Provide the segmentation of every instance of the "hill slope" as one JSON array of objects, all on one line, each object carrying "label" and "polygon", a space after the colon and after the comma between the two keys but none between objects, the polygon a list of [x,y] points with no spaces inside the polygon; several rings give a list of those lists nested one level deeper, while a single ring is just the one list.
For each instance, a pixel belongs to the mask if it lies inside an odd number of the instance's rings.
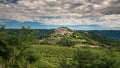
[{"label": "hill slope", "polygon": [[[120,30],[89,30],[86,32],[91,32],[103,35],[104,36],[114,39],[120,39]],[[56,29],[31,29],[31,31],[36,30],[38,31],[38,36],[41,35],[48,33],[55,30]],[[6,29],[9,34],[13,33],[14,32],[18,32],[22,29]],[[76,30],[79,32],[80,31],[81,33],[81,30]]]},{"label": "hill slope", "polygon": [[120,46],[120,41],[118,40],[111,39],[101,35],[93,33],[94,32],[79,31],[71,30],[65,27],[61,27],[45,34],[40,37],[40,44],[55,45],[70,46],[84,46],[97,47],[101,46],[102,47],[117,46]]},{"label": "hill slope", "polygon": [[[44,44],[55,45],[63,45],[67,46],[65,45],[74,46],[80,46],[89,45],[94,46],[92,45],[96,46],[95,45],[99,46],[97,45],[102,46],[112,46],[116,47],[117,45],[117,48],[120,47],[120,40],[116,39],[117,40],[106,37],[108,34],[110,34],[111,37],[115,37],[116,36],[112,36],[111,33],[106,33],[108,32],[106,31],[99,31],[101,32],[97,31],[99,32],[95,31],[81,31],[71,30],[65,27],[61,27],[57,29],[31,29],[31,31],[36,30],[38,31],[38,34],[37,34],[39,38],[40,42],[40,44]],[[6,29],[9,34],[13,34],[11,33],[18,32],[18,34],[21,29]],[[117,31],[115,32],[113,33],[120,33]],[[103,35],[102,37],[103,34],[100,33],[104,33],[104,37]],[[109,32],[111,32],[110,30]]]}]

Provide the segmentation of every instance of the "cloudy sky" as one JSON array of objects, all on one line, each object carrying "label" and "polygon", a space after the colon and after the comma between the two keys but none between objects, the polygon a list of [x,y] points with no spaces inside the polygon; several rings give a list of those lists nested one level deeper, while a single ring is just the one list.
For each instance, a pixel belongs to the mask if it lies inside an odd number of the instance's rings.
[{"label": "cloudy sky", "polygon": [[30,26],[31,28],[35,28],[35,29],[39,28],[40,29],[44,28],[45,29],[61,27],[61,26],[65,26],[73,29],[90,30],[120,30],[120,0],[0,0],[0,24],[2,25],[6,25],[6,28],[19,28],[22,26]]}]

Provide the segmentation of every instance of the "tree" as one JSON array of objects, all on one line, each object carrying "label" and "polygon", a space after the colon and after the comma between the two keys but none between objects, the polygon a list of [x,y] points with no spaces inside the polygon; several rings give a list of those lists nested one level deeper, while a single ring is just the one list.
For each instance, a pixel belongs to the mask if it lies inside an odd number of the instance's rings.
[{"label": "tree", "polygon": [[[119,59],[120,55],[119,57],[115,52],[113,52],[106,50],[102,49],[104,50],[95,49],[91,48],[79,48],[75,53],[74,58],[73,56],[74,63],[73,61],[73,66],[76,68],[120,68],[120,64],[119,66],[120,62],[120,61],[117,60],[120,60],[120,57]],[[74,64],[75,63],[77,64]]]},{"label": "tree", "polygon": [[70,40],[71,39],[66,39],[68,38],[64,39],[63,39],[59,42],[58,43],[59,45],[66,46],[74,46],[75,44],[75,42]]},{"label": "tree", "polygon": [[[34,31],[30,31],[30,30],[29,28],[25,28],[23,27],[19,33],[13,32],[15,33],[9,34],[7,33],[4,26],[1,26],[0,31],[0,55],[4,60],[6,62],[5,65],[6,68],[20,68],[20,67],[24,68],[26,65],[27,64],[31,64],[31,59],[28,60],[28,57],[32,55],[25,55],[27,54],[26,50],[29,49],[30,45],[34,44],[36,40],[35,33]],[[34,59],[34,57],[31,58]]]}]

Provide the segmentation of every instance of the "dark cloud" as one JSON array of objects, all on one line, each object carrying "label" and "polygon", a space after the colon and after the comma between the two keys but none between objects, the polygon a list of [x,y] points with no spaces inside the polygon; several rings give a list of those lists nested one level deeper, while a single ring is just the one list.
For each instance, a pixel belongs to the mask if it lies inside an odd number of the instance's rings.
[{"label": "dark cloud", "polygon": [[[120,0],[0,0],[0,11],[1,15],[0,13],[0,18],[7,18],[14,19],[12,18],[19,20],[17,19],[22,20],[30,20],[30,21],[35,18],[35,19],[39,19],[38,15],[39,16],[43,16],[45,15],[52,16],[59,16],[67,18],[70,17],[76,17],[74,18],[78,17],[79,19],[79,17],[83,18],[92,17],[99,17],[103,15],[120,14]],[[15,4],[9,4],[11,3],[17,3]],[[2,4],[3,3],[5,4]]]},{"label": "dark cloud", "polygon": [[72,5],[68,8],[74,8],[79,7],[83,5],[82,3],[75,3],[71,4]]},{"label": "dark cloud", "polygon": [[120,3],[120,0],[115,0],[117,1],[111,2],[114,3]]},{"label": "dark cloud", "polygon": [[108,7],[102,10],[101,9],[101,13],[105,15],[116,14],[120,14],[120,7],[118,6],[111,6],[113,7]]},{"label": "dark cloud", "polygon": [[[72,13],[85,15],[104,14],[102,15],[106,14],[104,15],[113,14],[120,14],[120,7],[119,9],[120,5],[120,0],[20,0],[20,2],[22,2],[24,3],[17,7],[21,7],[22,5],[25,6],[27,5],[27,8],[25,9],[28,9],[32,7],[32,9],[36,11],[37,10],[44,11],[44,13],[49,13],[51,14],[54,13],[52,14],[56,13],[54,14],[61,13],[61,14]],[[0,0],[0,3],[5,4],[14,3],[15,5],[18,1],[19,3],[19,0]],[[31,12],[33,11],[28,11]],[[39,13],[41,13],[40,11]],[[45,5],[42,5],[43,4]]]},{"label": "dark cloud", "polygon": [[5,4],[12,3],[16,4],[19,0],[0,0],[0,4]]}]

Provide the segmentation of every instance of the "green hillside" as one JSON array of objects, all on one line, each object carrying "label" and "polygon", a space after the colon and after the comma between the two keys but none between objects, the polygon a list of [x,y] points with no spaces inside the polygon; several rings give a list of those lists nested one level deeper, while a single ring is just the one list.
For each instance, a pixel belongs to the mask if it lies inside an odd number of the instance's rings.
[{"label": "green hillside", "polygon": [[106,48],[115,47],[120,47],[120,40],[116,40],[114,39],[108,38],[104,36],[90,32],[83,31],[79,31],[71,30],[65,27],[61,27],[57,29],[56,29],[53,31],[47,33],[41,36],[40,35],[39,41],[40,39],[40,44],[50,45],[54,45],[67,46],[83,46],[98,47],[108,47]]},{"label": "green hillside", "polygon": [[103,67],[101,68],[106,68],[107,65],[107,68],[118,68],[120,67],[119,63],[120,63],[119,59],[120,61],[120,52],[114,51],[109,51],[108,49],[102,48],[98,48],[82,47],[63,47],[57,46],[41,45],[32,45],[32,48],[31,46],[30,50],[35,51],[35,55],[33,56],[38,55],[36,56],[40,57],[41,60],[37,60],[37,62],[42,62],[42,66],[41,64],[40,68],[99,68]]},{"label": "green hillside", "polygon": [[71,30],[65,27],[63,27],[59,28],[40,37],[36,36],[37,32],[36,31],[32,31],[28,28],[22,27],[22,28],[18,33],[14,32],[10,34],[6,32],[5,27],[6,26],[1,26],[0,29],[0,67],[3,68],[120,68],[120,57],[119,40],[116,40],[110,39],[100,35],[83,31],[79,32]]}]

